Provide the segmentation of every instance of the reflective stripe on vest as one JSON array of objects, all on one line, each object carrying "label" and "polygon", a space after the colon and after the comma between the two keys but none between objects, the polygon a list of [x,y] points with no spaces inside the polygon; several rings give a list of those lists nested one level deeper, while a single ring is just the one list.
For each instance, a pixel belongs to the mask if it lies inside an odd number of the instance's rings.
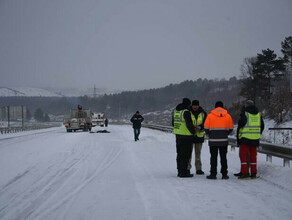
[{"label": "reflective stripe on vest", "polygon": [[[193,124],[196,128],[196,126],[201,126],[201,128],[205,127],[203,125],[203,117],[204,113],[201,112],[198,116],[198,117],[197,121],[196,119],[192,112],[191,111],[191,116]],[[195,135],[200,138],[203,137],[204,137],[204,131],[201,130],[197,132],[196,133]]]},{"label": "reflective stripe on vest", "polygon": [[183,109],[185,110],[179,111],[174,110],[174,126],[173,133],[176,134],[181,135],[192,136],[192,134],[188,129],[186,125],[186,123],[184,117],[184,112],[189,110]]},{"label": "reflective stripe on vest", "polygon": [[239,139],[243,138],[243,137],[251,140],[255,140],[260,139],[261,135],[260,130],[261,132],[261,118],[260,113],[256,114],[251,114],[247,112],[245,112],[246,118],[247,118],[247,122],[245,126],[244,127],[239,129]]}]

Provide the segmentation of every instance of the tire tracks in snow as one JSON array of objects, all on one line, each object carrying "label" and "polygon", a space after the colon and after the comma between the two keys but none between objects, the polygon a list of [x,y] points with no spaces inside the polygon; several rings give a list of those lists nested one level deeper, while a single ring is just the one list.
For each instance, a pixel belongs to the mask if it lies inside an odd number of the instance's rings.
[{"label": "tire tracks in snow", "polygon": [[[69,152],[64,152],[56,159],[50,160],[45,165],[40,163],[24,171],[23,173],[19,174],[6,184],[0,189],[2,201],[0,204],[0,219],[45,219],[45,216],[49,215],[54,211],[65,205],[66,206],[63,210],[60,216],[62,216],[60,219],[64,218],[68,210],[79,192],[83,189],[93,180],[111,165],[119,155],[122,149],[113,147],[108,151],[102,151],[106,154],[101,156],[103,157],[100,163],[92,166],[97,161],[92,151],[86,149],[91,147],[85,144],[81,150],[80,146],[76,146]],[[64,195],[61,200],[55,201],[63,194]],[[75,184],[72,185],[72,181],[75,180]],[[75,153],[76,149],[81,152]],[[78,180],[76,184],[76,179]]]},{"label": "tire tracks in snow", "polygon": [[[10,144],[21,143],[22,143],[25,141],[31,141],[33,137],[33,139],[39,138],[39,136],[45,136],[46,134],[54,132],[54,133],[59,131],[63,128],[59,128],[59,127],[57,128],[43,131],[39,130],[35,130],[35,132],[33,133],[28,132],[30,131],[26,131],[29,133],[24,133],[26,132],[19,134],[18,133],[14,136],[4,137],[0,138],[0,147],[5,147],[7,146],[8,148]],[[3,146],[2,143],[5,143],[5,145]]]},{"label": "tire tracks in snow", "polygon": [[[31,213],[35,209],[45,200],[46,200],[51,196],[58,192],[58,188],[72,175],[73,175],[81,160],[87,156],[83,155],[78,159],[74,158],[71,160],[64,154],[57,160],[49,161],[49,166],[43,170],[38,168],[44,165],[38,164],[23,173],[29,174],[31,175],[17,175],[18,178],[15,178],[7,184],[5,188],[2,189],[3,193],[0,197],[4,197],[6,192],[8,198],[6,202],[5,206],[0,209],[0,217],[7,211],[14,210],[12,209],[19,210],[11,215],[17,215],[12,219],[26,219]],[[23,183],[25,189],[17,194],[12,192],[15,188],[19,189]],[[24,179],[24,177],[30,179],[30,181]],[[36,178],[34,177],[36,174]]]},{"label": "tire tracks in snow", "polygon": [[[47,206],[50,202],[54,200],[54,197],[58,196],[58,192],[63,190],[67,183],[70,183],[70,178],[52,195],[48,198],[46,202],[42,203],[42,205],[35,210],[29,215],[28,214],[27,219],[44,219],[53,212],[57,210],[61,207],[65,205],[65,207],[60,215],[60,219],[64,219],[70,207],[74,201],[80,191],[83,189],[91,182],[109,167],[111,166],[113,162],[117,159],[121,152],[120,148],[117,152],[117,149],[113,147],[103,158],[100,164],[97,165],[91,175],[89,172],[89,164],[87,160],[82,160],[86,162],[85,163],[85,171],[82,176],[81,180],[79,181],[80,185],[79,185],[73,190],[67,194],[63,196],[61,200],[48,207]],[[79,169],[84,168],[82,165]],[[70,177],[73,178],[73,175]],[[90,152],[89,153],[90,156]]]}]

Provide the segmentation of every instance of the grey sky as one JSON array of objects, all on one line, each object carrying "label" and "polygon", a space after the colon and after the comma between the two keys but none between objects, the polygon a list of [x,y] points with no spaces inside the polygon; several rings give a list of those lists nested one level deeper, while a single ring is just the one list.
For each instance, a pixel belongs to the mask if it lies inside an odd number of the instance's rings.
[{"label": "grey sky", "polygon": [[91,87],[95,85],[100,88],[117,89],[143,89],[156,88],[179,82],[201,78],[227,78],[240,75],[240,67],[245,57],[254,56],[262,50],[269,48],[273,50],[280,56],[281,42],[287,37],[292,35],[292,0],[100,0],[0,0],[0,86],[17,87]]}]

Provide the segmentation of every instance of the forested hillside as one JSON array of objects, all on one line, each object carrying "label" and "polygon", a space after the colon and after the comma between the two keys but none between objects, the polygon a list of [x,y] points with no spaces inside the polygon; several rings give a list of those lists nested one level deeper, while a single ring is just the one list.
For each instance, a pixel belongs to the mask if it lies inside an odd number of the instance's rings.
[{"label": "forested hillside", "polygon": [[167,125],[170,121],[171,112],[177,104],[181,102],[184,97],[187,97],[192,100],[196,99],[200,100],[200,104],[208,111],[212,109],[216,100],[222,100],[226,106],[231,106],[231,104],[239,99],[238,92],[239,94],[239,81],[234,77],[228,80],[223,79],[221,80],[214,80],[200,79],[193,81],[185,81],[179,84],[171,84],[163,88],[146,90],[131,92],[123,92],[119,94],[105,95],[95,100],[91,98],[84,97],[81,99],[83,106],[88,106],[92,109],[106,112],[109,117],[116,118],[128,118],[138,110],[150,121],[160,122],[162,121]]},{"label": "forested hillside", "polygon": [[65,115],[69,113],[70,108],[76,108],[77,104],[81,104],[85,108],[89,108],[93,111],[100,111],[105,112],[108,118],[118,120],[127,120],[135,111],[139,110],[149,122],[154,120],[166,124],[170,123],[171,112],[177,104],[181,102],[182,98],[187,97],[191,99],[191,100],[196,99],[200,100],[200,104],[207,110],[211,110],[217,100],[222,100],[227,106],[231,106],[232,103],[239,100],[238,94],[239,92],[239,81],[234,77],[227,80],[223,79],[219,80],[214,80],[200,79],[192,81],[185,81],[179,84],[171,84],[165,87],[154,89],[135,91],[127,91],[116,94],[105,95],[95,98],[86,96],[71,98],[29,97],[4,97],[0,98],[2,106],[13,105],[26,105],[32,114],[37,108],[41,108],[46,113],[53,115]]}]

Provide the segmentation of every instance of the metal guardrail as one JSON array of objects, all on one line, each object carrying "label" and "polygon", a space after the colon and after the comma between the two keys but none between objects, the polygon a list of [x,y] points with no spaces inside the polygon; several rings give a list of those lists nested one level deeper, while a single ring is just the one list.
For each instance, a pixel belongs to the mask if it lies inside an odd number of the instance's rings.
[{"label": "metal guardrail", "polygon": [[160,130],[165,132],[169,132],[172,133],[173,129],[173,127],[169,126],[160,125],[150,124],[142,124],[142,127],[150,128],[151,129]]},{"label": "metal guardrail", "polygon": [[0,127],[0,134],[14,133],[26,131],[33,130],[43,129],[48,128],[57,127],[61,126],[61,124],[57,125],[58,124],[53,124],[51,125],[39,125],[31,126],[27,126],[21,127],[23,126],[15,127]]},{"label": "metal guardrail", "polygon": [[[282,134],[281,137],[282,135],[282,144],[284,145],[285,143],[289,143],[289,140],[291,136],[290,134],[292,130],[292,128],[288,128],[284,127],[285,128],[279,127],[281,128],[270,128],[267,130],[275,132],[274,133],[274,139],[273,143],[276,143],[276,133],[277,135]],[[285,135],[284,136],[284,131],[287,134]]]},{"label": "metal guardrail", "polygon": [[[284,168],[286,166],[290,167],[290,160],[292,160],[292,148],[290,148],[284,145],[275,144],[263,142],[260,142],[260,147],[259,145],[258,152],[261,153],[266,154],[266,161],[271,162],[272,162],[272,158],[273,156],[278,157],[283,159],[283,164]],[[143,124],[142,126],[147,128],[159,130],[167,132],[172,132],[173,128],[174,127],[168,126],[159,125],[147,124]],[[228,138],[229,142],[229,145],[233,148],[238,147],[237,145],[237,141],[235,137],[230,137]]]}]

